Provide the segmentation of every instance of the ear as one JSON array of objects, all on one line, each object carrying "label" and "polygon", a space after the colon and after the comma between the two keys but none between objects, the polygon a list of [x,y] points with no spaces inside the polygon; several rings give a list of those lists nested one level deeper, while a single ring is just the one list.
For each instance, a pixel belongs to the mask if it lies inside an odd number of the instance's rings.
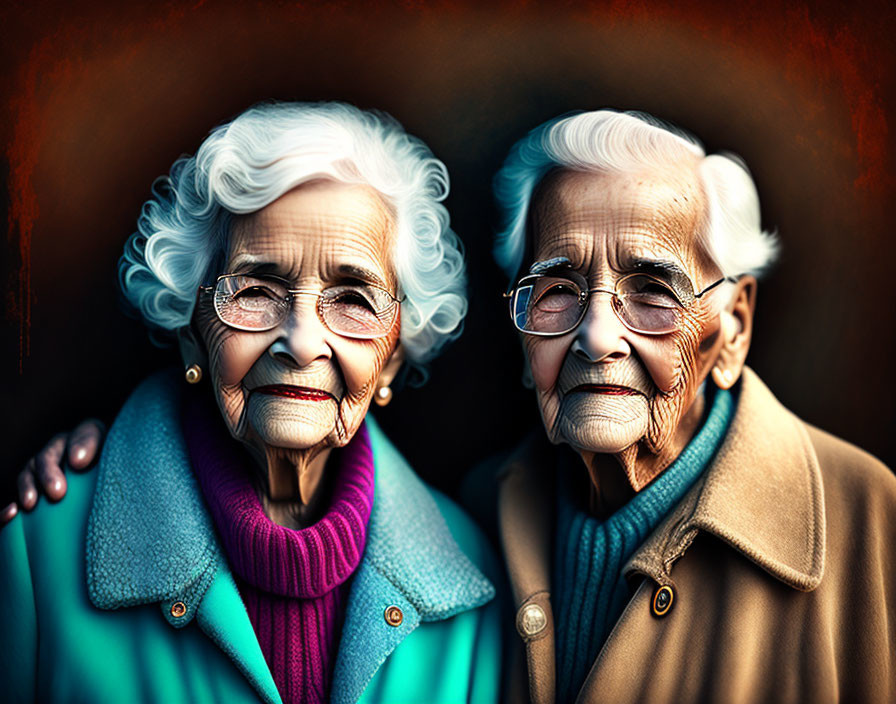
[{"label": "ear", "polygon": [[721,333],[723,337],[722,345],[712,370],[712,379],[720,389],[729,389],[736,383],[742,372],[751,343],[756,296],[757,282],[754,276],[743,276],[738,280],[730,301],[721,314]]},{"label": "ear", "polygon": [[208,365],[208,358],[204,345],[200,342],[191,324],[177,329],[177,335],[178,343],[185,368],[197,363],[203,370],[207,371]]},{"label": "ear", "polygon": [[389,387],[405,361],[406,357],[405,351],[400,341],[399,341],[388,360],[387,360],[380,373],[377,382],[377,389]]}]

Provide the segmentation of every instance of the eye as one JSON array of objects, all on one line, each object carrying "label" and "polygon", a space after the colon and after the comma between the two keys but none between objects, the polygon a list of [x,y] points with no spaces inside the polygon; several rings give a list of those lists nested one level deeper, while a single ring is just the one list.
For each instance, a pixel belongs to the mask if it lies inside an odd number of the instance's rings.
[{"label": "eye", "polygon": [[620,294],[626,298],[628,303],[632,304],[664,308],[677,308],[681,305],[677,296],[669,286],[658,279],[644,275],[636,275],[627,278],[620,282]]},{"label": "eye", "polygon": [[235,299],[268,298],[273,299],[277,298],[277,294],[269,287],[263,284],[253,284],[255,285],[250,285],[234,292],[231,296]]},{"label": "eye", "polygon": [[334,291],[329,298],[331,304],[347,308],[361,308],[375,314],[378,310],[372,293],[362,288],[343,286]]},{"label": "eye", "polygon": [[580,293],[578,287],[570,281],[553,280],[545,282],[538,286],[535,295],[534,305],[540,312],[549,313],[561,312],[578,303]]},{"label": "eye", "polygon": [[260,282],[250,284],[243,287],[231,294],[232,299],[244,310],[256,310],[268,307],[273,303],[278,303],[282,301],[283,296],[266,284]]}]

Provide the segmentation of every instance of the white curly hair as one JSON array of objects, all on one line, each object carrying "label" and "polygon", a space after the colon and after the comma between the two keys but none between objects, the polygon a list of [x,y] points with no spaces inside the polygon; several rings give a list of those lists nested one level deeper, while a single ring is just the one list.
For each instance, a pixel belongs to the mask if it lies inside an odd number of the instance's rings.
[{"label": "white curly hair", "polygon": [[401,339],[410,362],[418,367],[436,355],[445,344],[459,335],[467,307],[465,272],[461,242],[449,227],[449,216],[442,202],[450,190],[447,169],[421,140],[410,135],[391,116],[336,102],[316,103],[266,103],[253,106],[228,123],[213,129],[194,156],[177,159],[168,175],[154,183],[153,197],[144,204],[135,233],[128,240],[119,264],[119,283],[126,300],[139,312],[156,342],[162,344],[167,333],[190,323],[198,287],[218,275],[224,263],[232,215],[256,212],[302,183],[321,177],[352,184],[361,183],[372,186],[395,211],[397,231],[391,258],[404,299],[401,305]]}]

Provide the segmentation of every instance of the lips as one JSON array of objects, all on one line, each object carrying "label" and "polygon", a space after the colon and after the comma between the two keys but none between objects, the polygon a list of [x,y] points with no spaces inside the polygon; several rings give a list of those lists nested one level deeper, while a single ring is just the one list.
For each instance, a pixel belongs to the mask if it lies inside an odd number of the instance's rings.
[{"label": "lips", "polygon": [[313,401],[320,401],[335,400],[335,397],[330,393],[319,389],[281,384],[256,387],[251,393],[258,393],[300,400]]},{"label": "lips", "polygon": [[610,384],[582,384],[571,389],[569,393],[579,392],[596,393],[616,396],[637,395],[640,393],[629,387]]}]

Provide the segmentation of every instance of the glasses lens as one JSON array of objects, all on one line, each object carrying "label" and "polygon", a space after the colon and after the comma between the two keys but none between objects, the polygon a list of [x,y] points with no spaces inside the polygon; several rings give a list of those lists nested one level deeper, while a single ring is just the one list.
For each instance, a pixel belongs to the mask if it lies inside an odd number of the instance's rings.
[{"label": "glasses lens", "polygon": [[512,302],[512,315],[516,327],[523,332],[561,334],[570,330],[576,326],[580,319],[584,310],[581,298],[581,288],[574,282],[563,277],[541,276],[523,279],[518,286]]},{"label": "glasses lens", "polygon": [[265,330],[273,328],[283,320],[289,309],[289,294],[286,286],[276,281],[241,275],[221,277],[218,281],[215,289],[214,302],[215,309],[220,319],[226,324],[238,329],[247,330]]},{"label": "glasses lens", "polygon": [[682,307],[678,298],[670,287],[660,280],[647,275],[637,274],[621,279],[617,286],[617,296],[614,301],[617,310],[626,324],[636,330],[652,333],[668,333],[678,328]]},{"label": "glasses lens", "polygon": [[357,285],[342,285],[329,288],[323,291],[320,301],[321,316],[328,327],[337,334],[360,339],[371,339],[387,335],[395,322],[398,304],[389,293],[375,286]]}]

